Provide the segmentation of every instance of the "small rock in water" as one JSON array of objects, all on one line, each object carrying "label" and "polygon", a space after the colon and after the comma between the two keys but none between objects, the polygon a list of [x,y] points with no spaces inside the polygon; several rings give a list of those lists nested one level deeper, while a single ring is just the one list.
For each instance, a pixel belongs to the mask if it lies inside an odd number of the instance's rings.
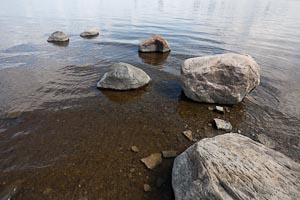
[{"label": "small rock in water", "polygon": [[69,41],[69,39],[68,35],[63,32],[59,31],[55,31],[57,32],[52,33],[49,37],[47,41],[50,42],[65,42]]},{"label": "small rock in water", "polygon": [[146,167],[150,169],[154,169],[157,165],[161,164],[162,160],[162,157],[160,153],[154,153],[149,156],[141,159],[141,163],[142,161],[146,166]]},{"label": "small rock in water", "polygon": [[238,130],[238,134],[241,134],[242,133],[241,130]]},{"label": "small rock in water", "polygon": [[209,105],[208,110],[213,111],[214,109],[214,108],[210,106]]},{"label": "small rock in water", "polygon": [[191,141],[193,141],[193,138],[192,131],[188,130],[187,131],[183,131],[182,133],[185,137]]},{"label": "small rock in water", "polygon": [[224,113],[224,108],[220,106],[216,106],[214,110],[219,113],[225,114]]},{"label": "small rock in water", "polygon": [[144,191],[147,192],[151,191],[151,188],[149,184],[144,184]]},{"label": "small rock in water", "polygon": [[208,127],[209,125],[211,128],[212,124],[213,123],[208,123]]},{"label": "small rock in water", "polygon": [[171,50],[169,45],[168,43],[162,36],[158,35],[153,35],[149,37],[140,42],[139,47],[139,51],[142,52],[168,52]]},{"label": "small rock in water", "polygon": [[86,37],[86,38],[98,36],[99,35],[99,31],[95,29],[92,29],[85,31],[80,34],[81,37]]},{"label": "small rock in water", "polygon": [[131,150],[136,153],[140,151],[139,150],[137,146],[133,146],[132,145]]},{"label": "small rock in water", "polygon": [[162,154],[164,158],[172,158],[177,156],[177,152],[175,151],[162,151]]},{"label": "small rock in water", "polygon": [[215,118],[214,121],[218,130],[232,131],[230,130],[232,130],[232,126],[231,123],[221,119]]},{"label": "small rock in water", "polygon": [[225,107],[226,112],[228,112],[229,114],[230,111],[228,107]]}]

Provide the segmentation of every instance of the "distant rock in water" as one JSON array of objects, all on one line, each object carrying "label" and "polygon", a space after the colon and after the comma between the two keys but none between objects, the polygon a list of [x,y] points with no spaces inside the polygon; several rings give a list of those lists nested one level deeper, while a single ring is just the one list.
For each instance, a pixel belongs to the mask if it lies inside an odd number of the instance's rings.
[{"label": "distant rock in water", "polygon": [[99,31],[95,29],[91,29],[86,31],[85,31],[80,34],[81,37],[90,38],[95,37],[99,35]]},{"label": "distant rock in water", "polygon": [[282,154],[244,136],[234,133],[230,133],[210,138],[204,139],[198,142],[176,157],[173,167],[172,178],[172,184],[175,196],[175,200],[189,200],[212,199],[222,200],[233,199],[282,199],[287,200],[300,199],[300,164]]},{"label": "distant rock in water", "polygon": [[195,101],[208,103],[229,104],[235,104],[241,102],[245,96],[253,90],[260,82],[260,75],[259,71],[260,69],[258,65],[252,57],[248,55],[244,55],[229,53],[228,54],[191,58],[184,61],[181,68],[181,80],[184,92],[187,97]]},{"label": "distant rock in water", "polygon": [[52,33],[49,37],[47,41],[50,42],[65,42],[69,41],[69,39],[68,35],[63,32],[59,31],[55,31],[57,32]]},{"label": "distant rock in water", "polygon": [[125,90],[136,89],[141,87],[144,86],[150,82],[151,78],[142,70],[129,64],[125,63],[116,63],[111,66],[109,71],[104,74],[104,75],[98,83],[97,86],[99,88],[108,89],[121,90]]},{"label": "distant rock in water", "polygon": [[153,35],[149,37],[140,42],[139,47],[139,51],[142,52],[168,52],[171,50],[169,45],[168,43],[162,36],[158,35]]}]

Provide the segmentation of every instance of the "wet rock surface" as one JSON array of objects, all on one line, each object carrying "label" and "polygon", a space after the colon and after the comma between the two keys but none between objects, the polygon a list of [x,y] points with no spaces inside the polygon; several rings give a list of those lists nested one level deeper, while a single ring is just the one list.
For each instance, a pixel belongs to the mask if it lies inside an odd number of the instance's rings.
[{"label": "wet rock surface", "polygon": [[49,37],[47,41],[50,42],[58,43],[61,42],[68,42],[69,40],[69,38],[67,34],[61,31],[55,31],[57,32],[53,32]]},{"label": "wet rock surface", "polygon": [[203,139],[189,148],[175,159],[172,174],[172,183],[176,200],[216,199],[284,199],[291,200],[300,198],[300,165],[284,155],[246,137],[235,133],[230,133],[211,138]]},{"label": "wet rock surface", "polygon": [[162,53],[171,51],[171,49],[167,41],[160,35],[153,35],[149,37],[140,42],[139,47],[139,51],[142,52],[160,52]]},{"label": "wet rock surface", "polygon": [[86,38],[90,38],[95,37],[99,35],[99,31],[95,29],[89,29],[91,30],[87,30],[81,33],[80,36]]},{"label": "wet rock surface", "polygon": [[105,73],[101,79],[97,84],[98,89],[99,88],[106,89],[121,90],[125,90],[136,89],[142,87],[146,85],[150,82],[151,79],[143,70],[126,63],[116,63],[111,66],[109,71]]},{"label": "wet rock surface", "polygon": [[210,56],[191,58],[184,61],[181,68],[181,79],[184,93],[189,98],[195,101],[200,102],[224,104],[235,104],[241,102],[245,96],[253,90],[260,82],[260,69],[258,65],[252,57],[248,55],[243,55],[231,53],[222,54]]}]

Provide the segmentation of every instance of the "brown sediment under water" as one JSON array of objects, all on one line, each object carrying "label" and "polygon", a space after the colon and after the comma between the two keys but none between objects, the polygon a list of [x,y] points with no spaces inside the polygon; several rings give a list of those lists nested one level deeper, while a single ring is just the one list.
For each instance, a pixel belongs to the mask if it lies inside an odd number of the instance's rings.
[{"label": "brown sediment under water", "polygon": [[[151,154],[167,150],[173,150],[180,153],[193,144],[181,132],[191,130],[196,140],[225,133],[217,130],[212,123],[214,118],[222,118],[232,123],[234,132],[238,132],[281,152],[300,163],[300,92],[299,65],[300,39],[299,13],[300,5],[299,1],[255,1],[247,0],[238,2],[230,0],[224,2],[204,0],[170,1],[127,1],[67,0],[60,3],[46,0],[42,2],[35,0],[31,4],[20,1],[11,1],[3,3],[0,13],[0,26],[6,30],[0,34],[0,199],[93,199],[156,200],[174,199],[171,183],[171,175],[174,158],[163,158],[163,162],[151,171],[139,160]],[[239,104],[232,106],[222,105],[230,111],[222,114],[209,110],[210,104],[202,104],[187,100],[182,91],[180,81],[180,64],[187,58],[227,52],[250,53],[257,61],[261,68],[261,84]],[[149,85],[137,90],[123,91],[97,90],[96,83],[114,62],[127,62],[144,70],[152,79]],[[172,49],[169,54],[142,54],[137,52],[137,45],[140,40],[154,33],[163,35],[168,41]],[[61,30],[69,34],[71,40],[67,45],[59,46],[46,42],[48,35],[57,30]],[[92,39],[83,39],[79,35],[84,29],[100,26],[100,36]],[[152,191],[144,192],[143,184],[149,184]],[[131,146],[137,146],[140,151],[136,153],[131,150]]]}]

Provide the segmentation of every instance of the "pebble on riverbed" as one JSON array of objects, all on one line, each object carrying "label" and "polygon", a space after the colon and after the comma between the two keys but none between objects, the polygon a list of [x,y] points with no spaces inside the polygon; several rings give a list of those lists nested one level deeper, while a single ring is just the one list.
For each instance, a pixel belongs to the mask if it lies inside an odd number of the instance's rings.
[{"label": "pebble on riverbed", "polygon": [[143,188],[144,186],[144,191],[147,192],[151,191],[151,186],[148,184],[144,184]]},{"label": "pebble on riverbed", "polygon": [[172,158],[177,156],[177,152],[175,151],[162,151],[162,154],[164,158]]},{"label": "pebble on riverbed", "polygon": [[193,138],[192,131],[188,130],[184,131],[182,133],[188,140],[193,141]]},{"label": "pebble on riverbed", "polygon": [[224,114],[224,108],[221,106],[216,106],[214,110],[214,111],[219,113]]},{"label": "pebble on riverbed", "polygon": [[153,169],[158,165],[162,163],[162,158],[161,153],[154,153],[149,156],[141,159],[141,163],[142,161],[148,169]]},{"label": "pebble on riverbed", "polygon": [[215,118],[214,121],[216,126],[218,130],[230,131],[232,130],[232,126],[231,123],[221,119]]},{"label": "pebble on riverbed", "polygon": [[132,146],[131,148],[131,152],[132,151],[136,153],[140,152],[139,151],[138,147],[136,146]]}]

